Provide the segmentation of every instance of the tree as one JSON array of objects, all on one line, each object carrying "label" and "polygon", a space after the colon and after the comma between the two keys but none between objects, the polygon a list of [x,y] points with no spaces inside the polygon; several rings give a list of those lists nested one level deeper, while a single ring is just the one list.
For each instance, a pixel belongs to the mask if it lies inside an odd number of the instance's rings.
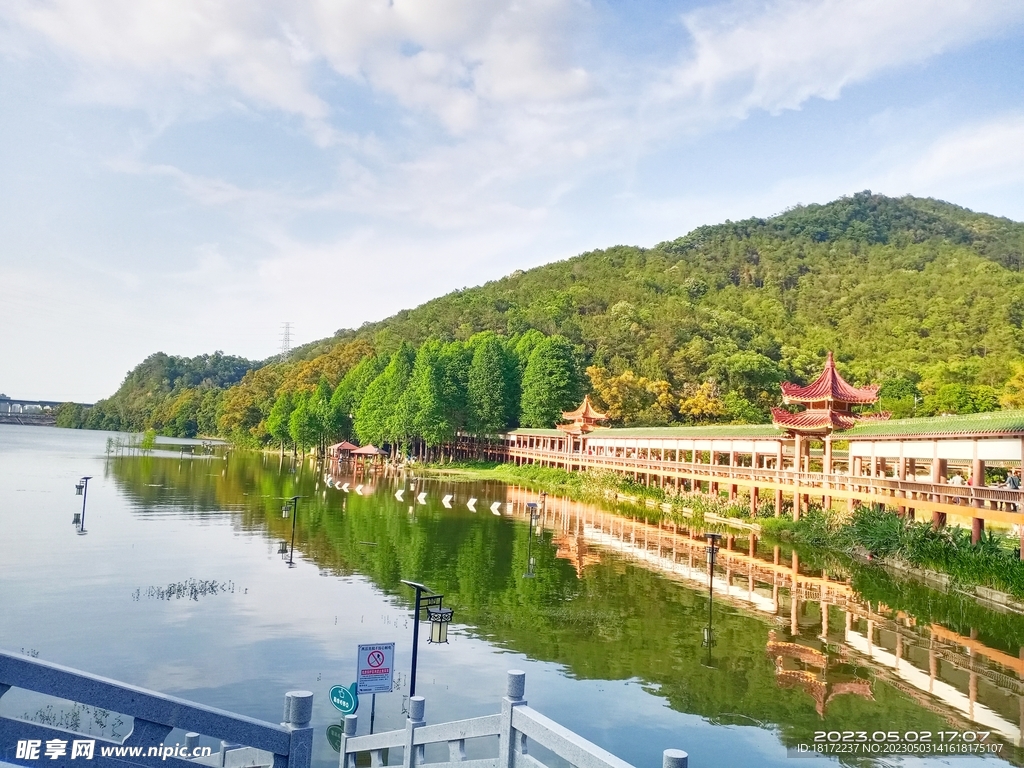
[{"label": "tree", "polygon": [[699,385],[687,385],[679,399],[679,415],[691,423],[703,424],[720,420],[727,412],[726,404],[724,403],[714,382],[704,382]]},{"label": "tree", "polygon": [[310,401],[313,393],[301,392],[294,396],[294,407],[289,418],[289,435],[294,443],[303,453],[317,444],[319,436],[314,409],[310,407]]},{"label": "tree", "polygon": [[356,412],[355,425],[356,434],[363,443],[388,444],[395,442],[397,436],[396,432],[404,430],[404,425],[399,423],[395,418],[400,398],[408,385],[415,360],[415,352],[407,342],[402,342],[384,369],[368,386]]},{"label": "tree", "polygon": [[310,413],[311,423],[311,428],[315,435],[315,442],[319,455],[325,455],[328,444],[338,432],[339,426],[335,420],[333,411],[331,407],[332,390],[326,376],[321,376],[316,388],[307,401],[307,407]]},{"label": "tree", "polygon": [[381,374],[390,361],[390,357],[372,354],[362,360],[345,374],[332,395],[330,404],[333,412],[332,417],[342,437],[351,437],[354,433],[354,419],[367,389],[374,379]]},{"label": "tree", "polygon": [[515,421],[517,408],[515,379],[518,375],[518,361],[511,355],[502,340],[494,334],[476,344],[468,371],[468,414],[468,428],[471,433],[478,435],[496,434],[504,431]]},{"label": "tree", "polygon": [[291,429],[290,420],[295,407],[291,393],[283,390],[278,396],[267,418],[267,428],[270,434],[281,446],[282,453],[285,443],[291,439]]},{"label": "tree", "polygon": [[587,369],[596,403],[605,413],[613,425],[646,424],[665,424],[672,420],[675,401],[668,382],[663,380],[653,380],[640,376],[629,370],[617,375],[611,375],[604,367],[592,366]]},{"label": "tree", "polygon": [[1024,365],[1018,364],[1014,369],[1013,375],[1005,384],[1002,393],[999,398],[1002,408],[1009,409],[1024,409]]},{"label": "tree", "polygon": [[938,388],[936,394],[925,396],[923,409],[928,415],[977,413],[994,410],[998,407],[999,401],[995,391],[992,387],[982,385],[946,384]]},{"label": "tree", "polygon": [[562,336],[556,335],[545,339],[535,347],[530,355],[523,377],[521,409],[521,421],[524,427],[550,428],[560,421],[562,413],[578,405],[582,395],[582,383],[574,349],[569,341]]},{"label": "tree", "polygon": [[433,338],[423,343],[417,353],[408,386],[400,399],[396,421],[410,435],[422,440],[425,445],[433,447],[452,439],[455,431],[450,420],[446,402],[444,343]]}]

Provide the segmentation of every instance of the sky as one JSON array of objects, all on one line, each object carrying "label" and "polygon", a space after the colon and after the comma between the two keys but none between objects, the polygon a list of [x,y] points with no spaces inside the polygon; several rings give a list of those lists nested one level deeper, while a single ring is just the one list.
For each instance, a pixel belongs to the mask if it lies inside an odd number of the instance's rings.
[{"label": "sky", "polygon": [[977,210],[1024,221],[1024,1],[1011,0],[768,0],[726,2],[514,0],[0,0],[0,391],[14,397],[91,402],[113,393],[131,368],[156,351],[189,356],[218,350],[259,360],[279,352],[282,323],[291,322],[293,343],[311,342],[458,289],[593,249],[619,244],[656,245],[704,224],[774,214],[800,203],[824,202],[862,190],[940,198]]}]

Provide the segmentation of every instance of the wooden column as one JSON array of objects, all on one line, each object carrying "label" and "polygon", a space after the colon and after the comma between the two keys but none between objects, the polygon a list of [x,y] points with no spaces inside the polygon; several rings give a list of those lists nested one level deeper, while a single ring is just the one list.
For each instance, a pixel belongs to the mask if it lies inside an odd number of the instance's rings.
[{"label": "wooden column", "polygon": [[[945,481],[946,466],[946,460],[937,458],[932,460],[931,465],[931,482],[935,484],[941,483]],[[947,515],[941,512],[933,512],[932,521],[934,529],[939,529],[945,526]],[[932,501],[941,501],[943,497],[941,494],[932,494]]]},{"label": "wooden column", "polygon": [[[906,459],[906,479],[912,481],[916,481],[916,459],[912,457]],[[915,517],[915,507],[908,507],[907,511],[908,519],[913,520]]]},{"label": "wooden column", "polygon": [[792,554],[791,566],[792,570],[792,578],[790,594],[791,602],[791,634],[795,636],[799,634],[798,615],[799,605],[797,581],[799,562],[799,557],[795,549]]},{"label": "wooden column", "polygon": [[750,490],[750,517],[756,517],[759,498],[759,490],[757,486],[752,486]]},{"label": "wooden column", "polygon": [[[980,459],[974,459],[972,466],[972,474],[974,482],[974,488],[980,488],[985,486],[985,462]],[[972,544],[977,544],[981,539],[984,528],[984,520],[978,517],[972,518]],[[974,500],[974,506],[979,507],[985,505],[981,499]]]},{"label": "wooden column", "polygon": [[[729,484],[729,501],[735,501],[737,494],[737,486],[734,482]],[[731,451],[729,455],[729,464],[732,471],[734,471],[737,464],[737,455],[735,451]]]},{"label": "wooden column", "polygon": [[[831,434],[826,434],[823,439],[824,448],[823,461],[823,470],[824,480],[826,487],[830,487],[830,481],[827,477],[833,474],[832,447],[832,439]],[[823,509],[826,510],[830,509],[832,504],[832,498],[830,494],[823,495]]]}]

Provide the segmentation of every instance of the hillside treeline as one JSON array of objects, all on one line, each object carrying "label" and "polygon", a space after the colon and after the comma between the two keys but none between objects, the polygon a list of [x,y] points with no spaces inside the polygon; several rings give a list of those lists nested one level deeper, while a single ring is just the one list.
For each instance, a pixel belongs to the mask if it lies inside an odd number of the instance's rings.
[{"label": "hillside treeline", "polygon": [[[587,390],[617,425],[762,421],[778,399],[780,380],[806,382],[819,372],[827,350],[834,350],[840,370],[854,383],[882,383],[882,408],[901,416],[972,412],[1024,405],[1024,225],[929,199],[886,197],[865,192],[827,204],[798,207],[779,216],[698,228],[684,237],[649,248],[621,246],[588,253],[444,296],[385,320],[297,349],[288,359],[241,365],[195,384],[140,364],[117,393],[87,414],[68,413],[64,423],[116,429],[154,428],[169,434],[219,434],[252,443],[280,442],[284,413],[298,424],[313,411],[329,435],[379,443],[435,441],[432,429],[482,431],[513,426],[550,426],[559,409],[573,407]],[[544,374],[559,397],[535,394],[531,358],[541,346],[560,361]],[[485,380],[505,405],[484,404],[479,381]],[[288,437],[312,446],[308,428]],[[549,405],[535,410],[533,397]]]}]

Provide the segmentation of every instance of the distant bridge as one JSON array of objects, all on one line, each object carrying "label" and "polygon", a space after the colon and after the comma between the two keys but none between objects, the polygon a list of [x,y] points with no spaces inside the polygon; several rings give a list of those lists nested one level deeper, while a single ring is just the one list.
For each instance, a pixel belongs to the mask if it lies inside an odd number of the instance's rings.
[{"label": "distant bridge", "polygon": [[[5,395],[0,395],[0,413],[12,414],[17,413],[29,413],[54,410],[66,401],[28,400],[8,397]],[[83,407],[92,407],[93,404],[75,403]]]}]

